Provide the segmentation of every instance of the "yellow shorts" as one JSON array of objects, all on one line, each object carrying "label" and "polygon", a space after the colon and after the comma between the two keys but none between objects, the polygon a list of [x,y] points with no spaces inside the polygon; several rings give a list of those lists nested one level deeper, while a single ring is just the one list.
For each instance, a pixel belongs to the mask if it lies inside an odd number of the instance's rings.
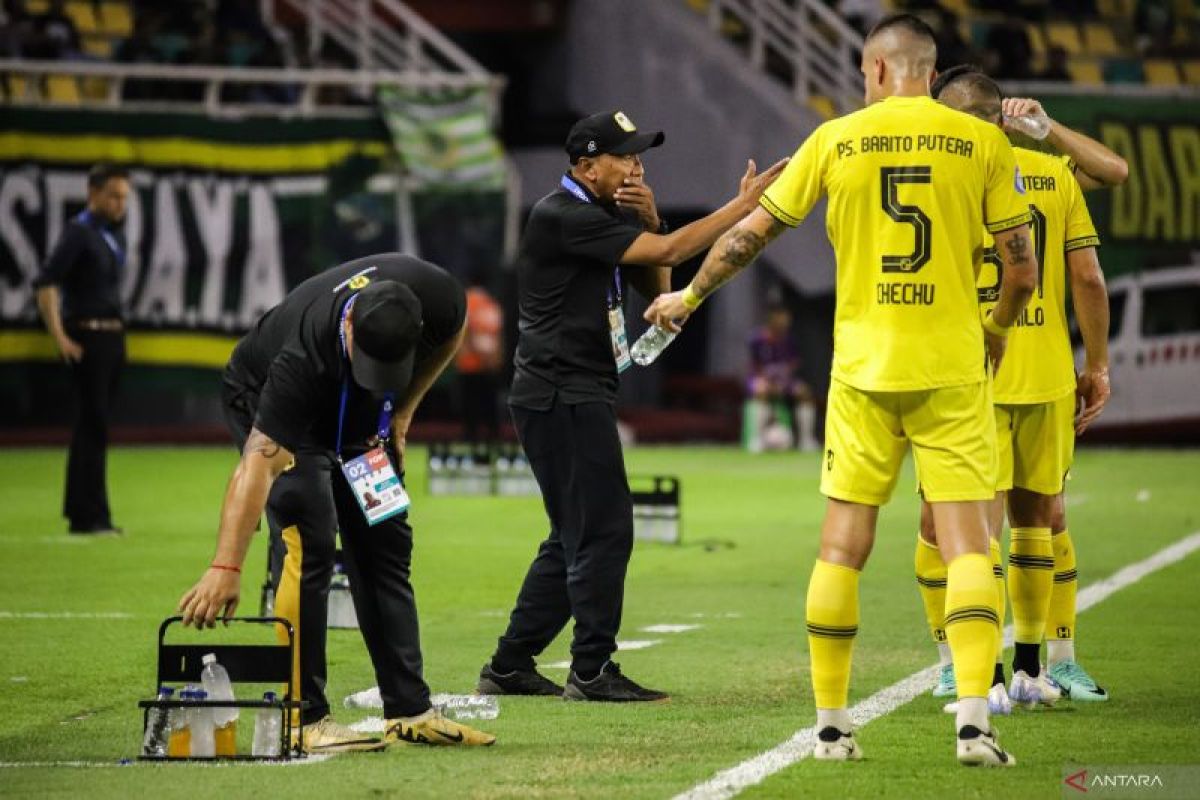
[{"label": "yellow shorts", "polygon": [[1071,393],[1056,400],[1038,404],[1018,405],[996,405],[994,410],[999,456],[997,491],[1007,491],[1015,487],[1046,495],[1057,495],[1063,490],[1064,480],[1073,460],[1074,434],[1075,394]]},{"label": "yellow shorts", "polygon": [[997,458],[995,426],[993,422],[990,381],[967,385],[903,392],[866,392],[834,380],[831,384],[827,408],[825,457],[822,466],[821,492],[831,498],[876,506],[886,503],[895,488],[905,451],[911,442],[924,499],[934,502],[989,500],[995,495]]}]

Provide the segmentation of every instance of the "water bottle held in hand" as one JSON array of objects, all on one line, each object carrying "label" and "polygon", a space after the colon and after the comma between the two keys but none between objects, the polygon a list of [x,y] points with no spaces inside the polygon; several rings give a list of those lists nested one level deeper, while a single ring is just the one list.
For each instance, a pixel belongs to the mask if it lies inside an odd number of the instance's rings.
[{"label": "water bottle held in hand", "polygon": [[631,348],[631,359],[640,366],[647,366],[653,363],[666,348],[676,337],[678,333],[653,325],[644,333],[638,339]]},{"label": "water bottle held in hand", "polygon": [[[252,749],[252,755],[262,757],[280,757],[281,737],[281,712],[276,708],[260,708],[256,716]],[[276,703],[276,693],[267,691],[262,697],[265,702]]]},{"label": "water bottle held in hand", "polygon": [[[168,740],[171,730],[171,720],[173,709],[162,707],[151,707],[148,711],[146,729],[144,735],[142,755],[152,757],[165,757],[168,753]],[[161,686],[156,700],[163,701],[168,701],[173,699],[174,690],[170,687]]]},{"label": "water bottle held in hand", "polygon": [[1039,141],[1043,140],[1048,136],[1050,129],[1050,119],[1044,114],[1033,113],[1014,117],[1005,117],[1005,123],[1007,127]]}]

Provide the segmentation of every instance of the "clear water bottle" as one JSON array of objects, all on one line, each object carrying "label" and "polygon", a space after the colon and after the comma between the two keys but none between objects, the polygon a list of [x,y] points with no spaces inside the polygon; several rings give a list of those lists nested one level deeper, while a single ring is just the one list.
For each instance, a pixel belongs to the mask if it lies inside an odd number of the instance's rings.
[{"label": "clear water bottle", "polygon": [[[171,730],[172,709],[161,707],[151,707],[148,711],[146,729],[144,735],[142,755],[150,757],[165,757],[168,753],[168,742]],[[156,699],[162,701],[168,701],[173,699],[174,690],[170,687],[161,686]]]},{"label": "clear water bottle", "polygon": [[344,704],[346,708],[383,708],[383,703],[379,686],[375,686],[348,696],[344,700]]},{"label": "clear water bottle", "polygon": [[358,622],[351,592],[349,578],[345,573],[343,565],[335,562],[328,599],[327,614],[327,623],[329,628],[344,629],[358,629]]},{"label": "clear water bottle", "polygon": [[[260,757],[277,757],[281,755],[281,712],[276,708],[260,708],[256,715],[252,749],[252,755]],[[263,696],[263,701],[274,703],[277,699],[276,693],[268,691]]]},{"label": "clear water bottle", "polygon": [[[236,754],[237,721],[240,713],[237,708],[210,708],[209,710],[215,730],[214,734],[216,755],[231,756]],[[201,682],[209,699],[215,701],[234,701],[235,697],[227,670],[217,662],[216,655],[211,653],[203,656],[202,661],[204,665],[201,675]]]},{"label": "clear water bottle", "polygon": [[[191,741],[190,737],[191,709],[184,707],[174,709],[169,719],[170,730],[168,739],[167,756],[171,758],[188,758],[191,754]],[[189,686],[182,689],[177,699],[185,702],[195,699],[192,691],[193,687]]]},{"label": "clear water bottle", "polygon": [[496,697],[488,695],[468,695],[438,694],[431,697],[431,703],[444,714],[458,720],[477,719],[495,719],[499,714],[499,705]]},{"label": "clear water bottle", "polygon": [[1016,117],[1005,117],[1005,123],[1008,128],[1019,132],[1035,140],[1041,141],[1047,137],[1051,128],[1049,118],[1044,114],[1026,114]]},{"label": "clear water bottle", "polygon": [[632,346],[631,355],[634,362],[641,366],[647,366],[653,363],[665,349],[676,337],[677,333],[655,325],[647,329]]},{"label": "clear water bottle", "polygon": [[[188,709],[188,727],[190,735],[190,756],[194,758],[211,758],[216,756],[215,732],[212,709],[198,705]],[[190,699],[197,701],[205,701],[209,697],[203,689],[195,688],[190,693]]]}]

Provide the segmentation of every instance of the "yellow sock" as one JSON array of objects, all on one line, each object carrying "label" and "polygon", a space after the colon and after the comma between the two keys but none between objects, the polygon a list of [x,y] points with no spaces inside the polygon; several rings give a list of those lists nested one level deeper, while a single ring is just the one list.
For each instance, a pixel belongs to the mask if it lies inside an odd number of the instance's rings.
[{"label": "yellow sock", "polygon": [[947,569],[937,546],[929,543],[918,535],[915,558],[915,573],[928,624],[933,640],[940,644],[945,642],[944,624]]},{"label": "yellow sock", "polygon": [[817,709],[845,708],[847,704],[853,642],[857,633],[859,617],[858,594],[859,571],[851,568],[817,560],[814,566],[807,591],[806,616],[813,688]]},{"label": "yellow sock", "polygon": [[1077,579],[1076,558],[1073,542],[1067,530],[1052,536],[1052,544],[1054,555],[1054,571],[1053,584],[1045,628],[1045,637],[1047,641],[1047,663],[1054,663],[1065,658],[1074,659],[1073,647],[1069,648],[1063,645],[1073,642],[1075,632]]},{"label": "yellow sock", "polygon": [[1015,642],[1040,645],[1045,626],[1053,583],[1054,561],[1049,528],[1030,528],[1014,527],[1011,531],[1008,584],[1009,598],[1012,608],[1014,622]]},{"label": "yellow sock", "polygon": [[992,570],[998,594],[998,601],[997,652],[996,659],[998,663],[1001,659],[1003,650],[1003,631],[1006,615],[1006,585],[1003,567],[1001,546],[999,541],[993,538],[990,542],[990,555],[992,566]]},{"label": "yellow sock", "polygon": [[992,682],[996,653],[998,617],[997,608],[998,599],[989,556],[973,553],[960,556],[948,566],[945,629],[953,656],[954,668],[959,697],[986,697]]}]

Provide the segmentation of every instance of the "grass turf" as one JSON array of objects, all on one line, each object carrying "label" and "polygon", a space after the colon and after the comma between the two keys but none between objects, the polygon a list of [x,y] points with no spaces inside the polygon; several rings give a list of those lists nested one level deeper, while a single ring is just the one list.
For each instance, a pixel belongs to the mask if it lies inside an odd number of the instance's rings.
[{"label": "grass turf", "polygon": [[[674,473],[683,477],[684,546],[638,544],[629,573],[622,639],[660,639],[660,644],[618,656],[634,679],[672,691],[671,704],[642,707],[567,704],[551,698],[501,699],[501,717],[482,726],[501,737],[497,747],[479,750],[406,747],[292,767],[116,764],[138,752],[141,724],[135,701],[152,694],[155,630],[211,557],[220,499],[235,456],[227,449],[117,448],[110,456],[111,493],[117,521],[129,531],[123,539],[70,539],[59,516],[62,452],[9,450],[0,461],[0,556],[7,567],[0,602],[0,763],[83,761],[97,766],[0,766],[0,795],[211,796],[607,797],[668,798],[773,745],[814,721],[803,630],[803,597],[824,502],[816,492],[818,458],[793,454],[750,456],[727,449],[633,449],[626,455],[631,474]],[[1190,587],[1200,556],[1195,554],[1106,600],[1080,618],[1080,658],[1114,696],[1110,703],[1023,714],[1000,722],[1002,738],[1021,762],[1014,771],[963,770],[953,761],[952,723],[927,696],[861,729],[860,739],[870,759],[859,765],[831,765],[802,761],[745,793],[747,797],[1060,796],[1063,764],[1189,763],[1200,753],[1200,688],[1190,675],[1199,647],[1189,634],[1200,621]],[[434,691],[468,692],[502,628],[524,571],[547,527],[537,498],[431,498],[423,494],[423,455],[410,456],[416,537],[414,569],[428,679]],[[1081,451],[1069,491],[1071,523],[1083,586],[1200,529],[1194,497],[1200,457],[1196,451]],[[916,505],[910,473],[881,515],[879,537],[862,582],[862,629],[856,648],[851,703],[935,661],[912,574]],[[358,632],[329,632],[329,694],[343,723],[377,712],[341,710],[340,699],[375,682]],[[242,614],[255,612],[265,543],[257,536],[244,580]],[[673,635],[639,630],[658,623],[699,624],[697,629]],[[38,613],[129,614],[125,617],[36,618]],[[568,658],[563,636],[542,659],[544,663]]]}]

